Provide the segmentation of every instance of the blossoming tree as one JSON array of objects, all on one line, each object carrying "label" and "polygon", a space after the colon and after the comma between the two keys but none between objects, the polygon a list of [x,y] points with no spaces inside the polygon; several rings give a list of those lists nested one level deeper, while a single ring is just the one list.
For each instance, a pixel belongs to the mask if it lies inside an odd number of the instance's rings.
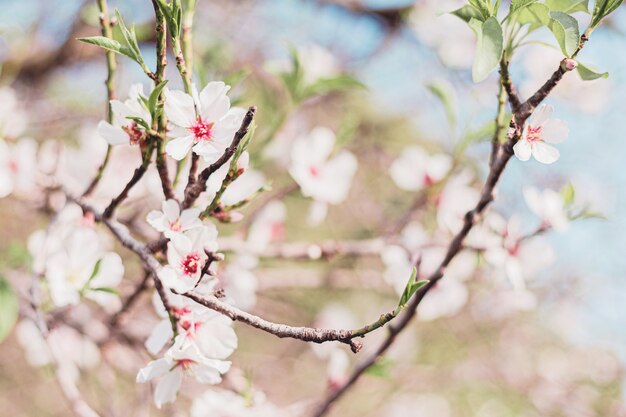
[{"label": "blossoming tree", "polygon": [[[268,64],[259,80],[269,86],[242,88],[232,76],[233,89],[226,81],[207,80],[208,69],[193,48],[196,0],[155,0],[145,3],[154,9],[154,57],[149,59],[138,29],[126,23],[120,11],[111,12],[106,0],[96,0],[101,35],[77,39],[106,57],[107,114],[90,132],[90,140],[77,151],[43,135],[34,139],[22,136],[27,124],[14,90],[0,89],[0,195],[28,202],[48,217],[45,226],[28,237],[29,261],[14,268],[30,275],[27,286],[0,281],[1,339],[13,330],[31,366],[50,366],[74,413],[80,417],[120,414],[84,395],[82,372],[101,376],[101,365],[133,374],[137,384],[150,384],[155,408],[184,411],[189,398],[191,416],[327,415],[365,374],[390,374],[389,358],[404,358],[395,351],[415,349],[407,339],[416,317],[424,324],[454,320],[472,301],[492,312],[475,308],[473,316],[498,320],[512,361],[528,361],[528,354],[513,346],[520,335],[512,331],[521,313],[533,310],[539,301],[530,284],[537,273],[552,262],[555,249],[543,237],[547,232],[565,232],[572,221],[597,215],[575,199],[573,186],[566,184],[559,190],[525,187],[522,194],[539,224],[530,230],[522,218],[490,209],[503,174],[513,160],[555,164],[567,146],[554,147],[575,135],[547,101],[557,85],[577,72],[584,81],[607,76],[578,60],[579,51],[593,46],[592,33],[622,2],[617,0],[596,0],[590,10],[587,0],[470,1],[448,14],[474,31],[471,76],[477,84],[488,78],[498,85],[494,120],[478,138],[463,138],[453,150],[424,143],[407,145],[382,163],[394,192],[409,205],[397,216],[367,208],[377,196],[359,201],[369,220],[368,233],[306,241],[294,240],[304,228],[321,228],[338,219],[332,211],[347,203],[378,155],[364,152],[359,123],[333,130],[329,121],[306,116],[299,110],[355,93],[365,98],[364,85],[346,73],[328,51],[315,45],[292,50],[289,59]],[[329,264],[337,259],[358,259],[347,267],[365,271],[375,261],[374,288],[386,294],[386,302],[368,304],[366,317],[357,317],[349,305],[329,304],[307,323],[288,312],[267,314],[257,306],[257,295],[270,280],[267,270],[286,271],[275,285],[324,288],[324,281],[307,278],[312,268],[285,266],[307,262]],[[279,407],[258,388],[233,355],[239,349],[256,350],[251,330],[311,345],[313,360],[324,364],[326,391]],[[550,43],[560,51],[551,76],[527,97],[521,97],[510,74],[511,61],[542,30],[551,35]],[[383,415],[408,415],[407,410],[422,410],[419,415],[454,415],[440,392],[389,400]],[[144,75],[126,91],[118,91],[118,65],[136,65]],[[502,384],[521,391],[529,379],[500,365]],[[272,349],[259,362],[279,361],[285,340],[268,339]],[[490,151],[470,160],[468,148],[488,136]],[[451,124],[454,119],[446,89],[433,83],[430,88],[448,109]],[[498,402],[481,406],[483,416],[509,415]],[[535,392],[537,415],[554,415],[543,397]],[[582,32],[574,13],[590,14],[588,27]],[[412,18],[421,26],[426,5],[417,5]],[[555,382],[555,386],[580,388],[576,378]],[[598,415],[621,412],[607,401]],[[258,106],[240,107],[241,102],[253,102],[254,96],[266,96]],[[100,159],[94,163],[93,146],[103,146]],[[272,101],[271,87],[280,91],[283,99]],[[128,393],[139,398],[142,385]],[[442,48],[443,36],[436,40],[435,49]],[[351,113],[347,100],[340,112]],[[477,379],[468,363],[465,372]],[[476,359],[485,353],[473,348]],[[300,196],[295,206],[287,199]],[[363,287],[353,280],[348,287]]]}]

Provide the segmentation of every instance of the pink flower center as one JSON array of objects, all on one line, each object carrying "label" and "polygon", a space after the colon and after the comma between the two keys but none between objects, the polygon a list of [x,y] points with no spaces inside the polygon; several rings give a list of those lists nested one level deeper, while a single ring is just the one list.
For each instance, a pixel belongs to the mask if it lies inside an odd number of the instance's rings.
[{"label": "pink flower center", "polygon": [[197,143],[201,141],[208,141],[212,139],[212,131],[214,124],[203,120],[199,116],[195,124],[189,128],[190,132],[194,135],[194,142]]},{"label": "pink flower center", "polygon": [[272,223],[270,226],[270,236],[272,240],[279,240],[283,238],[285,233],[285,228],[283,223],[277,222],[276,223]]},{"label": "pink flower center", "polygon": [[526,140],[531,143],[535,142],[540,141],[542,140],[541,136],[542,126],[535,126],[529,125],[527,131]]},{"label": "pink flower center", "polygon": [[13,160],[10,160],[8,163],[8,168],[12,173],[17,174],[19,170],[19,166],[17,162]]},{"label": "pink flower center", "polygon": [[172,313],[178,318],[180,318],[187,314],[191,313],[191,311],[190,307],[186,307],[188,306],[184,307],[173,307],[172,309]]},{"label": "pink flower center", "polygon": [[196,362],[190,359],[181,359],[177,361],[176,366],[180,366],[181,367],[185,370],[189,370],[191,367],[191,366]]},{"label": "pink flower center", "polygon": [[178,232],[181,231],[182,227],[181,222],[180,224],[180,219],[178,219],[174,221],[169,223],[169,228],[170,230]]},{"label": "pink flower center", "polygon": [[144,136],[144,132],[138,127],[137,123],[134,122],[127,126],[123,126],[122,129],[128,134],[129,138],[131,144],[137,144],[141,142],[143,140]]},{"label": "pink flower center", "polygon": [[312,166],[309,167],[309,173],[314,177],[319,177],[320,173],[318,168],[317,167],[312,165]]},{"label": "pink flower center", "polygon": [[198,271],[200,267],[200,258],[199,254],[195,253],[190,253],[182,260],[180,266],[182,271],[184,275],[191,276],[195,275]]},{"label": "pink flower center", "polygon": [[423,182],[425,187],[429,187],[433,185],[434,185],[435,182],[433,178],[427,174],[424,177]]}]

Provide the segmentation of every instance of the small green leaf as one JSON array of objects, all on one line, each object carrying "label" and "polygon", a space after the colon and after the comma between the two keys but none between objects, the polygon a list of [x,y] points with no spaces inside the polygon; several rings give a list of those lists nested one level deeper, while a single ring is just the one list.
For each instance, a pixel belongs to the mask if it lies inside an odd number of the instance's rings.
[{"label": "small green leaf", "polygon": [[592,65],[584,64],[577,60],[577,66],[576,68],[581,79],[585,81],[598,79],[599,78],[608,78],[609,74],[608,72],[602,72],[598,69]]},{"label": "small green leaf", "polygon": [[550,9],[545,4],[539,3],[534,3],[520,10],[516,17],[517,22],[522,25],[529,24],[529,32],[533,31],[540,27],[549,25],[551,19],[550,16]]},{"label": "small green leaf", "polygon": [[89,288],[90,291],[103,292],[113,294],[119,296],[120,294],[118,290],[114,288],[108,287],[98,287],[94,288]]},{"label": "small green leaf", "polygon": [[344,74],[335,77],[319,79],[310,86],[306,86],[301,94],[300,99],[304,99],[315,96],[320,96],[335,92],[361,88],[362,89],[366,88],[363,84],[349,75]]},{"label": "small green leaf", "polygon": [[512,1],[509,13],[511,14],[515,13],[528,6],[532,4],[537,2],[537,0],[512,0]]},{"label": "small green leaf", "polygon": [[490,17],[483,22],[473,19],[470,20],[469,24],[476,34],[477,38],[477,45],[476,54],[472,69],[472,77],[475,82],[483,81],[499,64],[503,49],[503,36],[502,29],[498,20],[494,17]]},{"label": "small green leaf", "polygon": [[546,0],[545,3],[548,8],[552,11],[558,11],[566,13],[581,12],[589,13],[588,4],[589,0]]},{"label": "small green leaf", "polygon": [[121,45],[118,41],[102,36],[91,36],[93,37],[78,38],[78,40],[85,43],[92,44],[113,52],[124,55],[134,60],[136,60],[135,54],[127,46]]},{"label": "small green leaf", "polygon": [[140,126],[147,130],[150,130],[150,127],[146,121],[140,117],[131,116],[127,116],[126,118],[133,121],[139,125]]},{"label": "small green leaf", "polygon": [[566,185],[561,188],[560,193],[563,200],[564,207],[568,207],[572,205],[575,199],[575,190],[572,184],[568,182]]},{"label": "small green leaf", "polygon": [[482,21],[486,20],[485,19],[480,11],[473,7],[469,5],[464,6],[451,12],[450,13],[458,17],[463,20],[467,23],[473,18]]},{"label": "small green leaf", "polygon": [[601,22],[605,18],[622,4],[623,0],[596,0],[593,11],[592,16],[591,22],[589,28],[591,30],[595,29]]},{"label": "small green leaf", "polygon": [[401,297],[397,308],[396,309],[395,314],[397,314],[407,305],[409,301],[418,290],[429,282],[428,280],[415,281],[417,274],[417,270],[414,266],[413,270]]},{"label": "small green leaf", "polygon": [[550,14],[551,20],[548,26],[554,35],[564,55],[569,57],[577,50],[580,40],[580,34],[577,20],[565,13],[561,12],[551,12]]},{"label": "small green leaf", "polygon": [[150,94],[147,104],[148,109],[152,116],[153,120],[155,120],[156,110],[157,105],[159,97],[160,96],[168,81],[169,80],[164,80],[155,87]]},{"label": "small green leaf", "polygon": [[456,93],[453,86],[448,81],[439,80],[427,84],[427,89],[439,99],[445,110],[449,122],[451,126],[455,126],[456,122],[456,101],[457,103]]},{"label": "small green leaf", "polygon": [[166,0],[157,0],[157,4],[161,12],[165,18],[170,33],[172,37],[177,38],[180,33],[180,1],[173,1],[168,4]]},{"label": "small green leaf", "polygon": [[12,330],[17,320],[19,311],[18,300],[9,282],[0,276],[0,343],[5,340]]},{"label": "small green leaf", "polygon": [[375,377],[386,379],[392,378],[391,369],[394,363],[393,360],[386,357],[381,357],[371,366],[365,371],[366,374]]},{"label": "small green leaf", "polygon": [[483,17],[482,21],[483,20],[485,20],[491,16],[491,12],[489,3],[485,0],[469,0],[469,4],[476,9],[476,10],[480,12]]}]

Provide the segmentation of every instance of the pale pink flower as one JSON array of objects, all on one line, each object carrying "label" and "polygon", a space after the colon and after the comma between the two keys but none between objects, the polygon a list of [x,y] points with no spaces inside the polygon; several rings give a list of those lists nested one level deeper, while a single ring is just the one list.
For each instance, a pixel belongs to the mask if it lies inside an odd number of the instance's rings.
[{"label": "pale pink flower", "polygon": [[143,86],[138,83],[130,86],[128,99],[123,102],[118,100],[111,100],[110,103],[113,114],[113,124],[105,121],[100,121],[97,127],[97,133],[111,145],[130,144],[140,144],[146,137],[145,129],[140,125],[128,117],[142,118],[150,127],[151,123],[151,117],[150,113],[141,100],[143,93]]},{"label": "pale pink flower", "polygon": [[303,195],[313,198],[317,204],[313,205],[310,219],[312,224],[316,224],[325,218],[327,204],[338,204],[344,201],[347,197],[352,181],[357,169],[357,160],[353,154],[345,150],[340,152],[336,156],[331,157],[336,138],[334,133],[329,129],[318,126],[307,135],[299,137],[293,144],[289,172],[300,187]]},{"label": "pale pink flower", "polygon": [[211,163],[217,160],[232,141],[234,134],[238,129],[244,115],[243,109],[230,107],[230,100],[227,94],[230,88],[222,82],[210,82],[199,94],[193,86],[192,95],[176,90],[165,90],[165,112],[172,127],[168,135],[173,138],[166,144],[166,152],[176,160],[182,160],[193,148],[193,152],[203,157],[206,162]]},{"label": "pale pink flower", "polygon": [[203,224],[199,217],[201,210],[197,208],[192,208],[186,209],[181,212],[179,204],[176,200],[170,199],[162,202],[162,211],[153,210],[147,214],[147,222],[156,230],[163,233],[165,237],[170,239],[177,235],[194,228],[202,227]]},{"label": "pale pink flower", "polygon": [[256,304],[257,298],[257,292],[259,285],[258,279],[254,273],[254,269],[258,266],[258,259],[252,255],[243,253],[236,256],[230,261],[225,269],[219,273],[219,281],[223,287],[226,295],[227,302],[244,310],[249,310]]},{"label": "pale pink flower", "polygon": [[451,157],[443,154],[430,155],[418,146],[410,146],[404,149],[400,157],[393,162],[390,168],[390,174],[396,185],[402,189],[410,191],[416,191],[434,184],[442,180],[449,171],[452,165]]},{"label": "pale pink flower", "polygon": [[7,138],[14,139],[20,136],[26,128],[28,120],[27,114],[20,107],[16,92],[12,88],[6,87],[2,87],[0,90],[0,138]]},{"label": "pale pink flower", "polygon": [[247,238],[248,246],[254,251],[261,251],[267,247],[270,243],[283,240],[285,236],[285,230],[286,208],[284,203],[279,200],[272,200],[260,211],[251,224]]},{"label": "pale pink flower", "polygon": [[[172,312],[177,320],[178,334],[183,336],[181,346],[192,343],[197,346],[201,354],[208,358],[219,359],[225,359],[233,353],[237,346],[237,337],[232,327],[232,320],[221,314],[207,308],[185,297],[174,294],[168,294]],[[157,354],[174,336],[169,317],[157,293],[153,297],[153,304],[157,313],[162,319],[153,330],[145,344],[148,351],[153,354]]]},{"label": "pale pink flower", "polygon": [[5,197],[12,193],[19,193],[25,195],[34,190],[35,186],[36,161],[37,147],[36,143],[33,139],[27,138],[19,140],[16,144],[10,145],[0,138],[0,198]]},{"label": "pale pink flower", "polygon": [[438,200],[437,221],[440,227],[445,230],[455,233],[461,228],[466,214],[469,210],[473,209],[479,199],[480,195],[479,191],[475,188],[471,186],[472,175],[466,171],[449,180],[440,195]]},{"label": "pale pink flower", "polygon": [[182,293],[189,291],[195,287],[200,280],[202,274],[202,270],[208,258],[206,251],[213,251],[217,250],[217,230],[214,225],[210,224],[202,227],[192,229],[182,234],[175,236],[168,244],[168,265],[164,266],[159,272],[159,276],[166,287],[170,288]]},{"label": "pale pink flower", "polygon": [[230,391],[212,389],[207,391],[199,397],[194,398],[190,412],[190,417],[279,417],[293,414],[285,414],[274,405],[268,402],[263,393],[254,390],[247,396],[242,396]]},{"label": "pale pink flower", "polygon": [[551,227],[558,231],[565,231],[569,226],[569,219],[563,198],[560,193],[550,189],[545,189],[540,191],[535,188],[527,187],[523,191],[524,197],[527,204],[531,211],[541,219],[543,224]]},{"label": "pale pink flower", "polygon": [[151,362],[139,371],[136,378],[136,383],[144,383],[157,378],[161,378],[154,390],[154,401],[157,408],[161,408],[163,404],[174,402],[181,385],[184,374],[192,375],[199,383],[208,384],[216,384],[222,381],[221,375],[227,372],[230,368],[231,362],[217,359],[212,359],[202,355],[196,344],[186,343],[184,335],[178,335],[174,344],[166,353],[163,358]]},{"label": "pale pink flower", "polygon": [[567,137],[569,133],[569,128],[559,119],[549,119],[554,110],[552,106],[542,105],[533,114],[524,129],[522,136],[514,146],[513,149],[516,157],[522,161],[526,161],[530,159],[531,155],[538,161],[545,164],[550,164],[558,160],[560,154],[558,150],[549,144],[557,144],[563,142]]}]

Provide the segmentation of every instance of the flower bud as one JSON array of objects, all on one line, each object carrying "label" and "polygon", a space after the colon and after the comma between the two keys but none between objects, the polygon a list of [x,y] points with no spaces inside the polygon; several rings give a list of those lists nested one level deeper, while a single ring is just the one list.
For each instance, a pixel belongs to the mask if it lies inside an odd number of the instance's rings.
[{"label": "flower bud", "polygon": [[575,70],[578,64],[577,63],[574,59],[568,58],[566,58],[562,60],[561,64],[561,68],[566,71],[570,71]]}]

